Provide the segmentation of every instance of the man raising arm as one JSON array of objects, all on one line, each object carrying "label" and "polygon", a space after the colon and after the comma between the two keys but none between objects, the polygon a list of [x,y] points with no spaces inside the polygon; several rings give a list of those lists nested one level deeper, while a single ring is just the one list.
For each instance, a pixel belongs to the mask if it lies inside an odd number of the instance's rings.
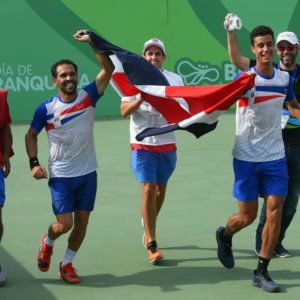
[{"label": "man raising arm", "polygon": [[[40,247],[37,257],[37,264],[40,271],[45,272],[49,269],[54,242],[58,237],[70,231],[67,249],[63,260],[59,266],[60,276],[69,283],[77,283],[81,281],[72,263],[74,258],[84,239],[90,214],[94,207],[97,188],[97,163],[95,150],[93,130],[94,124],[94,109],[109,82],[114,67],[109,57],[105,54],[96,52],[96,58],[102,67],[95,80],[81,90],[77,91],[78,75],[77,65],[69,59],[63,59],[53,64],[51,70],[53,81],[58,90],[58,94],[44,102],[36,109],[32,123],[25,137],[27,153],[29,158],[32,175],[35,179],[42,179],[48,176],[46,169],[40,165],[38,158],[38,135],[43,128],[47,130],[49,150],[49,186],[51,193],[53,211],[57,220],[49,226],[47,233],[42,236]],[[80,30],[73,35],[77,41],[89,43],[93,47],[87,30]]]}]

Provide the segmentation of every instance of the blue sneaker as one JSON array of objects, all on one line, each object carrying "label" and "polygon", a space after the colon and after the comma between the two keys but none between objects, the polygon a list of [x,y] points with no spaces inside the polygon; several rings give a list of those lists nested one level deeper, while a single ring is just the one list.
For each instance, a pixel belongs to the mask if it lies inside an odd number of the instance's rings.
[{"label": "blue sneaker", "polygon": [[218,257],[219,261],[223,264],[223,266],[229,269],[233,268],[235,264],[234,258],[232,252],[232,244],[231,240],[227,241],[224,241],[222,237],[224,235],[225,229],[224,227],[219,227],[216,232],[216,238],[218,247],[217,252]]},{"label": "blue sneaker", "polygon": [[291,255],[287,249],[280,243],[278,243],[275,248],[273,252],[276,256],[280,258],[284,258],[291,257]]},{"label": "blue sneaker", "polygon": [[263,289],[268,292],[272,292],[273,293],[278,292],[280,291],[280,287],[277,283],[272,280],[267,271],[265,272],[259,272],[256,270],[254,270],[254,275],[253,280],[252,282],[253,286],[262,288]]}]

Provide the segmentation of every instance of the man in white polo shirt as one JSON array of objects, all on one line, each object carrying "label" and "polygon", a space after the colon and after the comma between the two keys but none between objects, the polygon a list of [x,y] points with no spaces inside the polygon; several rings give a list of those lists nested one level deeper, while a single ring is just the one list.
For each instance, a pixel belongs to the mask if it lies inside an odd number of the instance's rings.
[{"label": "man in white polo shirt", "polygon": [[[125,117],[130,115],[130,133],[131,155],[131,165],[137,180],[141,183],[142,197],[141,213],[145,232],[143,238],[144,245],[147,249],[150,263],[156,264],[164,257],[158,248],[156,240],[156,220],[159,212],[163,204],[167,187],[167,183],[176,166],[176,136],[174,132],[146,138],[142,141],[136,141],[135,136],[147,127],[157,127],[168,124],[163,116],[158,112],[138,94],[132,97],[123,97],[121,104],[121,115]],[[163,64],[166,59],[165,48],[164,43],[155,37],[145,42],[143,49],[144,58],[160,69],[170,85],[180,86],[184,85],[183,81],[179,75],[162,69]]]}]

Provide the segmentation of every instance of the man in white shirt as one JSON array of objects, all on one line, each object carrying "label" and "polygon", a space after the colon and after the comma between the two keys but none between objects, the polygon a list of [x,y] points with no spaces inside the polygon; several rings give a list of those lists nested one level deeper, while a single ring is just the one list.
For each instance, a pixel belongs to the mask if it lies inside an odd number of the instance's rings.
[{"label": "man in white shirt", "polygon": [[[156,220],[159,212],[163,204],[167,187],[167,183],[176,166],[176,136],[174,132],[146,138],[142,141],[136,141],[135,136],[147,127],[156,127],[166,125],[167,123],[163,116],[158,112],[138,94],[132,97],[123,97],[121,104],[121,115],[125,117],[130,115],[130,133],[131,155],[131,166],[135,174],[137,181],[141,182],[142,200],[141,211],[144,230],[143,243],[147,250],[150,262],[154,264],[159,262],[163,256],[157,245],[156,238]],[[166,58],[164,43],[155,37],[145,42],[143,50],[144,58],[160,69],[170,85],[180,86],[184,85],[180,76],[172,72],[161,69]]]},{"label": "man in white shirt", "polygon": [[275,43],[272,29],[265,26],[257,26],[251,33],[251,40],[252,50],[256,58],[256,65],[249,70],[256,72],[255,87],[246,92],[237,103],[236,124],[236,137],[233,151],[235,180],[233,188],[233,195],[238,201],[239,211],[230,217],[225,227],[219,227],[216,232],[216,236],[218,247],[218,257],[221,263],[227,268],[233,268],[235,263],[232,251],[232,239],[233,235],[252,223],[257,216],[259,195],[263,197],[266,204],[267,214],[266,222],[262,234],[262,246],[258,262],[257,268],[254,272],[253,281],[253,286],[260,287],[269,292],[280,292],[280,286],[270,278],[268,268],[279,234],[283,203],[287,194],[288,186],[288,173],[280,122],[282,106],[285,101],[290,111],[295,117],[300,118],[300,110],[293,91],[293,82],[288,73],[275,68],[273,62]]},{"label": "man in white shirt", "polygon": [[[71,230],[68,240],[68,244],[63,261],[59,264],[59,273],[62,279],[72,284],[79,283],[80,279],[72,263],[85,237],[90,213],[93,211],[97,188],[97,175],[96,170],[98,166],[96,157],[93,130],[94,124],[94,113],[97,102],[102,96],[110,80],[114,67],[109,57],[105,53],[95,52],[96,58],[101,68],[95,80],[82,89],[77,91],[78,76],[77,64],[67,59],[63,59],[53,64],[51,70],[53,81],[58,90],[58,94],[39,105],[35,112],[33,120],[25,138],[27,152],[33,177],[38,180],[48,177],[46,169],[40,165],[37,157],[38,151],[38,135],[44,127],[48,135],[49,157],[49,186],[52,198],[52,208],[57,220],[48,227],[47,233],[42,236],[39,251],[37,257],[37,264],[40,271],[45,272],[49,270],[55,240]],[[73,35],[77,41],[89,43],[94,48],[87,30],[80,30]]]}]

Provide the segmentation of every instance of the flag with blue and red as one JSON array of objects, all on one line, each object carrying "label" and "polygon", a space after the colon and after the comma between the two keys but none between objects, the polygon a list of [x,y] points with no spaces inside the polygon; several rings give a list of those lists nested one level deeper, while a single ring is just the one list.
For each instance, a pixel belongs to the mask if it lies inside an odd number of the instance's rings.
[{"label": "flag with blue and red", "polygon": [[94,33],[90,32],[89,34],[93,44],[98,51],[104,52],[111,56],[116,69],[111,80],[112,84],[121,96],[133,96],[141,92],[142,97],[164,116],[169,125],[163,127],[147,128],[136,136],[137,140],[141,140],[148,136],[157,135],[180,129],[188,131],[195,135],[198,138],[204,134],[215,129],[220,116],[232,106],[242,95],[247,90],[254,86],[254,80],[255,74],[244,73],[237,79],[226,84],[203,86],[170,86],[161,71],[141,56],[112,44]]}]

